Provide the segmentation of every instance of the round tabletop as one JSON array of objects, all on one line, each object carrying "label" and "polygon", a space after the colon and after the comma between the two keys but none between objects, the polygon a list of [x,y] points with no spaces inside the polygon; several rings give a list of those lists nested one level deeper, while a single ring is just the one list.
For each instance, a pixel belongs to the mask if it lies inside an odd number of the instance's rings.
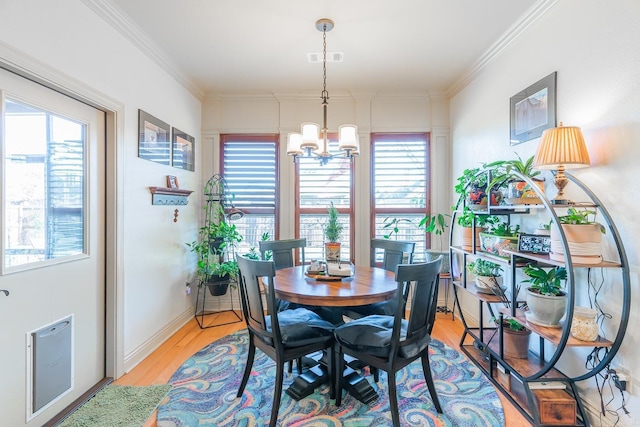
[{"label": "round tabletop", "polygon": [[353,276],[345,277],[340,280],[323,280],[305,276],[306,265],[293,267],[277,270],[274,282],[275,294],[277,298],[300,304],[319,306],[329,306],[338,307],[364,305],[387,300],[393,297],[397,290],[397,283],[395,279],[395,274],[380,268],[357,266],[352,266]]}]

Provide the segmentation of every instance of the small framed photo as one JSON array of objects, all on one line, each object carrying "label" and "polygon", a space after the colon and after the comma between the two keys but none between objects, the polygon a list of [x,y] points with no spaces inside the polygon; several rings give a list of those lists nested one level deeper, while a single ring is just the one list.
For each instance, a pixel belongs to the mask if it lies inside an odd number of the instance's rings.
[{"label": "small framed photo", "polygon": [[556,79],[557,73],[554,72],[528,87],[522,91],[510,98],[510,144],[515,145],[541,136],[543,131],[549,128],[556,127]]},{"label": "small framed photo", "polygon": [[138,157],[147,160],[170,166],[171,158],[170,125],[149,114],[142,110],[139,110],[139,134]]},{"label": "small framed photo", "polygon": [[180,130],[174,127],[172,130],[172,166],[190,171],[195,171],[194,165],[195,155],[194,149],[195,138]]},{"label": "small framed photo", "polygon": [[167,184],[166,184],[168,188],[176,189],[179,188],[178,178],[175,176],[171,175],[167,175],[166,178]]}]

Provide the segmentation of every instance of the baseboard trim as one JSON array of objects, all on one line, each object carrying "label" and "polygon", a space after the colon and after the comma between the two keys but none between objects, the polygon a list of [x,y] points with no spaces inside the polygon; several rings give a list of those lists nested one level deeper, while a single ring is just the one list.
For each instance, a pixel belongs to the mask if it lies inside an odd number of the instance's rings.
[{"label": "baseboard trim", "polygon": [[190,321],[194,315],[194,307],[190,307],[159,331],[128,354],[125,354],[124,361],[125,374],[130,371],[147,357],[161,345],[170,337]]}]

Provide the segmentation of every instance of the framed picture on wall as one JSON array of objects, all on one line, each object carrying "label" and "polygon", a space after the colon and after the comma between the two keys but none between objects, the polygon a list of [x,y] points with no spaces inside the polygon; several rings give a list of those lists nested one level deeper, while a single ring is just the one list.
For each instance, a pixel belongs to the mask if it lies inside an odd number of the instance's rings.
[{"label": "framed picture on wall", "polygon": [[185,133],[174,127],[172,130],[172,166],[190,171],[194,171],[195,152],[194,151],[195,138]]},{"label": "framed picture on wall", "polygon": [[171,154],[170,125],[142,110],[139,110],[139,134],[138,157],[147,160],[166,165],[171,165]]},{"label": "framed picture on wall", "polygon": [[528,87],[522,91],[510,98],[510,144],[515,145],[541,136],[542,132],[546,129],[556,127],[556,71]]}]

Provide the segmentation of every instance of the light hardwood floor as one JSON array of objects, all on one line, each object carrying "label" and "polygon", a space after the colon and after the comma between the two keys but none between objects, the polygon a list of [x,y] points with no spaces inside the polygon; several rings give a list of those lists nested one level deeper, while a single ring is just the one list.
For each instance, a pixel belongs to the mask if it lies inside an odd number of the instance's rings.
[{"label": "light hardwood floor", "polygon": [[[244,322],[204,329],[200,329],[195,319],[192,320],[171,337],[142,362],[128,373],[117,380],[114,384],[138,386],[167,383],[174,372],[193,354],[213,341],[245,327]],[[433,337],[455,349],[459,349],[459,338],[462,334],[462,324],[457,320],[452,320],[450,315],[439,313],[433,332]],[[505,397],[498,393],[501,398],[505,414],[506,426],[513,427],[525,427],[531,425]],[[156,427],[155,414],[145,423],[144,427]],[[212,315],[208,321],[215,321]]]}]

